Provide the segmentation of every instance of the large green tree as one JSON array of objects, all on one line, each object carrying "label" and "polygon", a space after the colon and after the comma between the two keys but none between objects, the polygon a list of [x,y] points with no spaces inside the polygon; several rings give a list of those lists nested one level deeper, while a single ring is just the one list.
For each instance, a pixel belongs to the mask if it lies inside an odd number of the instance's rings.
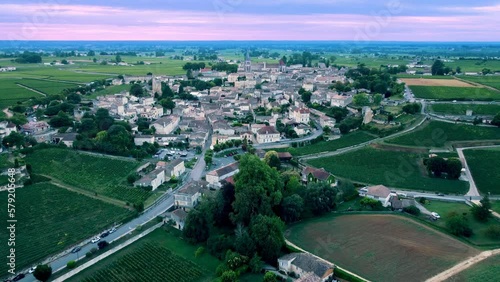
[{"label": "large green tree", "polygon": [[440,60],[436,60],[433,64],[431,68],[431,71],[432,75],[444,75],[445,67],[444,63]]},{"label": "large green tree", "polygon": [[274,263],[279,256],[282,248],[285,243],[283,235],[284,225],[280,218],[273,216],[258,215],[253,218],[250,226],[251,234],[252,238],[257,245],[257,251],[262,257],[264,261],[270,262]]},{"label": "large green tree", "polygon": [[253,216],[260,214],[267,215],[273,215],[273,207],[277,206],[281,202],[283,185],[279,176],[278,172],[270,167],[256,156],[249,154],[245,154],[240,161],[239,172],[235,177],[235,200],[233,204],[233,208],[234,212],[232,216],[233,222],[238,223],[248,224]]},{"label": "large green tree", "polygon": [[42,265],[38,265],[33,273],[33,276],[38,280],[43,282],[48,281],[52,273],[52,269],[49,265],[43,264]]},{"label": "large green tree", "polygon": [[306,208],[314,215],[320,215],[330,211],[334,209],[337,203],[335,203],[337,191],[326,182],[312,182],[308,184],[305,194],[304,200]]}]

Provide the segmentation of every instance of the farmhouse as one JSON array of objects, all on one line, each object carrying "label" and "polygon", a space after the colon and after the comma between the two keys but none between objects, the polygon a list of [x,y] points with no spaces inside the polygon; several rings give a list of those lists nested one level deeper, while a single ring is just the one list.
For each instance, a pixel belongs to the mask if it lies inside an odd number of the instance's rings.
[{"label": "farmhouse", "polygon": [[201,181],[192,181],[187,184],[183,187],[174,193],[174,204],[177,208],[181,208],[185,210],[189,210],[195,207],[198,203],[200,198],[203,194],[209,182]]},{"label": "farmhouse", "polygon": [[179,125],[180,119],[180,117],[172,115],[170,116],[163,117],[155,121],[152,125],[155,129],[157,134],[169,134],[173,132],[175,128]]},{"label": "farmhouse", "polygon": [[375,185],[377,186],[364,187],[359,190],[359,194],[360,196],[375,199],[381,202],[384,207],[390,206],[391,205],[390,200],[392,194],[391,193],[390,189],[386,187],[383,185]]},{"label": "farmhouse", "polygon": [[331,106],[344,107],[345,107],[353,102],[353,98],[354,97],[350,96],[335,95],[331,97]]},{"label": "farmhouse", "polygon": [[239,162],[235,162],[215,170],[211,171],[206,175],[206,179],[209,184],[210,188],[214,188],[217,189],[222,187],[221,181],[223,180],[234,175],[239,172]]},{"label": "farmhouse", "polygon": [[170,215],[171,219],[173,220],[175,224],[174,227],[180,230],[182,230],[184,227],[187,216],[187,212],[182,209],[175,209]]},{"label": "farmhouse", "polygon": [[6,121],[2,121],[1,123],[0,121],[0,138],[10,135],[11,132],[17,132],[17,130],[16,125],[10,122]]},{"label": "farmhouse", "polygon": [[317,169],[312,167],[305,167],[301,172],[301,178],[303,183],[306,184],[310,182],[316,182],[320,181],[330,183],[328,184],[333,184],[335,183],[335,179],[333,175],[332,175],[322,168],[321,169]]},{"label": "farmhouse", "polygon": [[163,184],[165,180],[165,173],[163,169],[156,169],[144,176],[139,180],[135,182],[134,181],[134,186],[143,187],[152,187],[152,191],[156,190],[159,186]]},{"label": "farmhouse", "polygon": [[331,276],[332,278],[334,271],[334,265],[321,260],[308,253],[292,253],[278,258],[278,265],[280,271],[285,271],[287,274],[294,273],[300,278],[294,281],[328,281]]},{"label": "farmhouse", "polygon": [[163,161],[159,161],[156,165],[156,168],[160,168],[164,170],[165,172],[165,181],[169,181],[172,177],[178,177],[184,173],[185,169],[184,160],[180,159],[176,159],[172,161],[168,163],[167,163]]},{"label": "farmhouse", "polygon": [[141,146],[145,143],[154,144],[155,140],[155,137],[152,135],[138,135],[134,136],[134,144],[137,146]]},{"label": "farmhouse", "polygon": [[269,143],[276,142],[280,140],[280,134],[274,127],[270,126],[267,126],[263,127],[257,131],[257,142],[261,144],[264,143]]},{"label": "farmhouse", "polygon": [[56,144],[60,144],[61,142],[67,146],[69,147],[73,147],[73,144],[76,139],[77,135],[77,133],[59,133],[52,136],[52,142]]},{"label": "farmhouse", "polygon": [[47,122],[43,121],[40,121],[36,122],[32,121],[28,123],[21,126],[22,130],[20,131],[30,134],[35,134],[45,132],[49,130],[50,128],[49,124]]}]

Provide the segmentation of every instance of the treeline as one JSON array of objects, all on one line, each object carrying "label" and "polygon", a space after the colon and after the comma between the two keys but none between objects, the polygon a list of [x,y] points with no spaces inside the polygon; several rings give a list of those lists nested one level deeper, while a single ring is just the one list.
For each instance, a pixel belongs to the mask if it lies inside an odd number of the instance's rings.
[{"label": "treeline", "polygon": [[187,70],[196,71],[202,69],[203,69],[207,66],[206,65],[204,62],[196,63],[188,62],[183,66],[183,70]]},{"label": "treeline", "polygon": [[230,64],[225,62],[222,62],[212,65],[212,70],[219,71],[225,71],[228,73],[237,73],[238,67],[238,65],[236,64]]},{"label": "treeline", "polygon": [[361,88],[370,90],[373,93],[379,93],[385,95],[386,98],[391,96],[403,94],[404,90],[404,84],[398,84],[396,77],[392,77],[390,73],[385,69],[380,70],[375,68],[370,69],[363,64],[359,64],[356,69],[351,69],[346,73],[346,77],[353,79],[354,83],[352,84],[353,88],[357,89],[361,89]]},{"label": "treeline", "polygon": [[42,62],[42,58],[40,54],[32,52],[28,52],[26,51],[17,58],[14,61],[17,63],[25,64],[32,63],[40,63]]}]

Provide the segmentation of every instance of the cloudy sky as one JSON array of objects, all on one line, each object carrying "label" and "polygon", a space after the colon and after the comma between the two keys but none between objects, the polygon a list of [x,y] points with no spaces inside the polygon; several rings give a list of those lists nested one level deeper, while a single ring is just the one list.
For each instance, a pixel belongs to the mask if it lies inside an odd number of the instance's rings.
[{"label": "cloudy sky", "polygon": [[323,40],[402,41],[500,41],[500,0],[494,1],[479,0],[473,1],[453,0],[389,0],[385,1],[371,0],[186,0],[110,0],[106,1],[88,0],[0,0],[0,40]]}]

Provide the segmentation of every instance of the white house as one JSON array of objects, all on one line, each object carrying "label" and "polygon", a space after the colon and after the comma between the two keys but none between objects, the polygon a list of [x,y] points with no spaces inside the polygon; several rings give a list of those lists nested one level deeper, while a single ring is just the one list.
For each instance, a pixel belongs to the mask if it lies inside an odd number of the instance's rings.
[{"label": "white house", "polygon": [[263,143],[267,143],[276,142],[280,140],[280,133],[273,127],[269,126],[265,126],[257,131],[257,142],[261,144]]},{"label": "white house", "polygon": [[301,123],[308,124],[310,120],[310,110],[306,108],[300,107],[290,107],[289,114],[290,119],[294,120],[297,123]]},{"label": "white house", "polygon": [[173,132],[177,127],[178,126],[180,121],[180,117],[173,115],[169,116],[162,117],[154,122],[152,125],[155,129],[155,133],[158,134],[169,134]]},{"label": "white house", "polygon": [[206,176],[206,180],[209,184],[210,187],[215,188],[217,189],[222,187],[221,181],[226,179],[227,178],[232,176],[239,172],[239,164],[240,163],[237,162],[230,164],[215,170],[209,172]]},{"label": "white house", "polygon": [[137,146],[141,146],[145,143],[153,144],[155,141],[155,137],[152,135],[138,135],[134,136],[134,144]]},{"label": "white house", "polygon": [[194,208],[198,203],[200,198],[203,194],[203,192],[206,188],[208,183],[204,181],[192,181],[187,184],[183,187],[174,193],[174,204],[177,208],[188,209],[188,210]]},{"label": "white house", "polygon": [[175,159],[167,164],[165,168],[166,174],[170,177],[178,177],[184,173],[185,171],[185,167],[184,160],[180,159]]},{"label": "white house", "polygon": [[345,107],[353,102],[353,97],[351,96],[333,95],[331,98],[331,106],[344,107]]},{"label": "white house", "polygon": [[182,230],[184,227],[187,216],[187,212],[182,209],[177,209],[173,211],[172,212],[170,215],[171,218],[175,223],[174,227],[180,230]]},{"label": "white house", "polygon": [[316,281],[321,282],[328,281],[330,277],[332,277],[334,273],[334,265],[326,262],[317,258],[310,254],[306,253],[291,253],[278,258],[278,266],[280,271],[283,271],[289,274],[293,272],[300,278],[296,281]]},{"label": "white house", "polygon": [[0,121],[0,138],[10,135],[11,132],[17,132],[17,130],[16,125],[10,122],[6,121],[2,121],[1,123]]},{"label": "white house", "polygon": [[148,186],[152,187],[153,192],[156,189],[165,182],[165,171],[162,169],[156,169],[144,176],[139,180],[134,183],[134,186],[144,187],[148,187]]},{"label": "white house", "polygon": [[[391,205],[390,201],[391,193],[390,189],[386,187],[383,185],[375,185],[377,186],[364,187],[359,190],[359,194],[360,196],[375,199],[381,202],[384,207],[390,206]],[[391,194],[394,195],[396,194]]]}]

